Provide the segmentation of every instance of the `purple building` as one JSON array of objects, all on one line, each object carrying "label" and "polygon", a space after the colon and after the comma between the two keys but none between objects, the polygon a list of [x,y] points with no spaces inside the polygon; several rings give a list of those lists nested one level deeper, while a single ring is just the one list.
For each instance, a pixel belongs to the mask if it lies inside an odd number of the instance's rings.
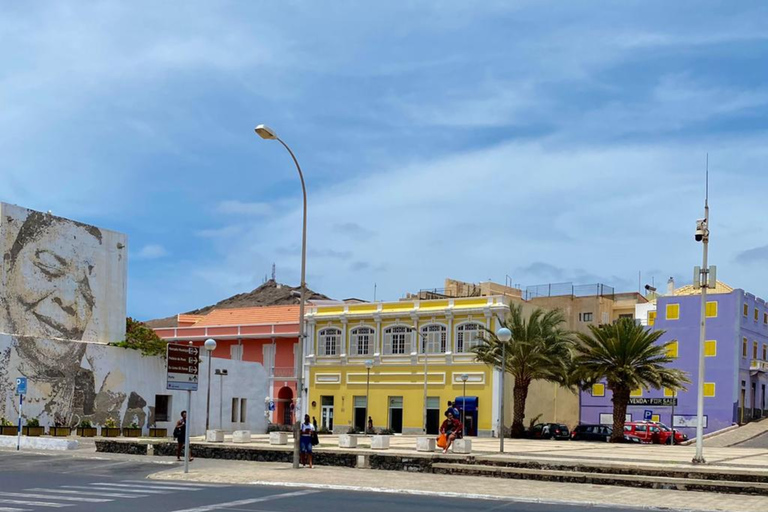
[{"label": "purple building", "polygon": [[[707,296],[706,321],[704,408],[704,432],[716,431],[736,423],[745,423],[768,414],[766,390],[768,383],[768,306],[765,301],[739,289],[734,290],[719,282],[717,288]],[[672,390],[633,390],[626,420],[651,419],[673,425],[691,437],[695,436],[701,296],[690,285],[674,290],[672,295],[658,297],[655,310],[647,310],[647,323],[650,329],[666,331],[659,343],[673,342],[669,352],[675,359],[674,366],[688,373],[691,383],[686,391],[680,391],[674,401]],[[604,384],[596,384],[591,390],[581,393],[580,422],[612,424],[612,409],[611,394]]]}]

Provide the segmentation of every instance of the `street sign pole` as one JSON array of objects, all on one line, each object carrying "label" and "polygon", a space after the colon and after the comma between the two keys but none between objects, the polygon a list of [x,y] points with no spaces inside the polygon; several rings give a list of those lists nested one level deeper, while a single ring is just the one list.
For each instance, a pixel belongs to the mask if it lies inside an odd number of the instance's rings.
[{"label": "street sign pole", "polygon": [[187,394],[187,417],[185,427],[185,439],[184,462],[184,474],[188,473],[189,469],[190,449],[190,433],[191,403],[191,399],[192,391],[188,389]]},{"label": "street sign pole", "polygon": [[17,451],[21,450],[20,449],[22,429],[21,420],[22,420],[23,394],[19,394],[19,415],[18,420],[17,443]]}]

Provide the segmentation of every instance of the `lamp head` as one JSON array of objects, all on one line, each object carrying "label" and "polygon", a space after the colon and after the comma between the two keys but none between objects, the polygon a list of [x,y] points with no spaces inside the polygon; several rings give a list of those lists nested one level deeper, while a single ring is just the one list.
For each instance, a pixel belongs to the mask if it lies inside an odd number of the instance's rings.
[{"label": "lamp head", "polygon": [[365,366],[367,369],[371,369],[373,366],[373,361],[369,359],[365,361]]},{"label": "lamp head", "polygon": [[508,328],[504,327],[502,327],[496,331],[496,336],[500,341],[505,342],[509,341],[512,337],[512,333],[511,332]]},{"label": "lamp head", "polygon": [[268,140],[272,140],[277,138],[276,132],[269,127],[263,124],[259,124],[255,129],[255,132],[262,138]]},{"label": "lamp head", "polygon": [[462,374],[460,377],[461,381],[466,383],[468,381],[469,377],[469,375],[467,374]]},{"label": "lamp head", "polygon": [[217,344],[215,340],[211,338],[210,338],[205,341],[204,346],[205,350],[209,352],[211,352],[216,349]]}]

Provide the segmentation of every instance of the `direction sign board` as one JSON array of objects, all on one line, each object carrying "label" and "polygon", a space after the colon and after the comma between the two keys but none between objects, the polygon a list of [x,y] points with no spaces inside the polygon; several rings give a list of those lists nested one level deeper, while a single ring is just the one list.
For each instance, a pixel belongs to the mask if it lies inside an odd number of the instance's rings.
[{"label": "direction sign board", "polygon": [[167,349],[167,389],[174,390],[197,391],[198,387],[198,379],[200,355],[200,348],[190,345],[168,344]]},{"label": "direction sign board", "polygon": [[16,379],[16,394],[19,395],[25,395],[27,392],[27,378],[25,377],[20,377]]}]

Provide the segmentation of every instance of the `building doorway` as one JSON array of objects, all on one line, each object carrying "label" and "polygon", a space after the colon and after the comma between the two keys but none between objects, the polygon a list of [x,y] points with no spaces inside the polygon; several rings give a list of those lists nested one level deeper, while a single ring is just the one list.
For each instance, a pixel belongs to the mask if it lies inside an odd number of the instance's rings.
[{"label": "building doorway", "polygon": [[292,411],[293,391],[290,387],[284,386],[278,391],[275,415],[274,419],[275,423],[286,425],[293,425]]},{"label": "building doorway", "polygon": [[427,434],[434,435],[438,435],[441,422],[440,397],[428,397],[427,402]]},{"label": "building doorway", "polygon": [[325,429],[329,431],[333,431],[334,403],[334,396],[321,396],[321,429]]},{"label": "building doorway", "polygon": [[366,426],[366,396],[354,396],[354,427],[361,432],[365,432]]},{"label": "building doorway", "polygon": [[396,433],[402,433],[403,425],[403,397],[389,397],[389,428]]}]

